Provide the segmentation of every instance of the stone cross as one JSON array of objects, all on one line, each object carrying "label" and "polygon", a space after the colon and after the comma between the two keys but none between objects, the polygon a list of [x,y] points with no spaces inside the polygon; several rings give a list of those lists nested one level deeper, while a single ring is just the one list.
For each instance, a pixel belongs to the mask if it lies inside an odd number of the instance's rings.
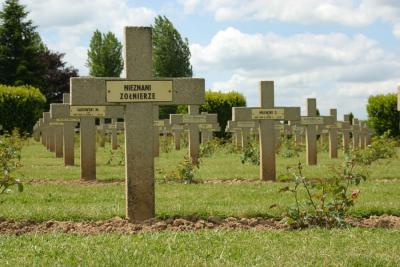
[{"label": "stone cross", "polygon": [[317,165],[317,127],[325,124],[332,124],[332,118],[328,116],[317,116],[317,106],[315,98],[309,98],[306,100],[307,116],[302,116],[300,121],[301,125],[305,126],[306,144],[306,159],[307,165]]},{"label": "stone cross", "polygon": [[300,120],[300,107],[276,107],[274,103],[274,81],[260,81],[260,107],[258,108],[237,107],[233,108],[232,121],[245,121],[254,120],[259,122],[260,156],[260,179],[264,181],[269,180],[276,180],[275,144],[275,138],[270,138],[275,136],[275,128],[274,126],[276,121],[293,121]]},{"label": "stone cross", "polygon": [[180,150],[181,140],[182,133],[184,130],[184,125],[176,124],[173,125],[168,122],[169,127],[169,131],[172,133],[174,140],[175,150]]},{"label": "stone cross", "polygon": [[47,149],[51,152],[55,152],[55,141],[54,128],[50,125],[51,121],[50,114],[49,112],[44,112],[43,114],[43,118],[44,126],[46,134],[46,139]]},{"label": "stone cross", "polygon": [[188,108],[189,114],[170,114],[170,124],[174,125],[176,124],[187,125],[189,132],[189,155],[192,160],[193,164],[198,164],[199,154],[199,143],[200,135],[199,126],[202,124],[218,124],[217,118],[217,114],[199,114],[199,105],[189,105]]},{"label": "stone cross", "polygon": [[359,149],[359,144],[360,140],[359,135],[360,128],[359,121],[357,118],[353,118],[352,130],[353,140],[353,149]]},{"label": "stone cross", "polygon": [[338,157],[337,147],[338,145],[338,134],[337,115],[337,110],[335,109],[330,109],[330,115],[332,118],[332,123],[333,124],[325,126],[328,128],[329,132],[329,155],[330,159],[333,159]]},{"label": "stone cross", "polygon": [[[125,139],[125,169],[126,191],[126,216],[129,220],[138,221],[146,220],[155,216],[154,167],[154,114],[153,105],[177,105],[181,104],[194,105],[200,105],[204,103],[205,87],[204,79],[180,78],[159,79],[152,77],[152,33],[150,27],[125,27],[125,47],[124,45],[126,79],[116,78],[93,78],[87,77],[71,78],[71,105],[84,106],[94,106],[115,105],[124,107]],[[90,133],[93,139],[94,131]]]},{"label": "stone cross", "polygon": [[367,122],[365,121],[360,121],[360,132],[359,136],[360,142],[360,147],[361,149],[365,149],[368,145],[369,127],[368,129]]},{"label": "stone cross", "polygon": [[350,116],[349,114],[345,114],[342,122],[339,122],[342,135],[343,150],[346,152],[349,150],[350,138]]},{"label": "stone cross", "polygon": [[70,110],[68,102],[63,104],[50,104],[50,110],[51,118],[58,122],[62,122],[63,126],[63,154],[64,162],[65,166],[74,166],[74,142],[75,128],[80,119],[76,118],[72,118],[70,115]]},{"label": "stone cross", "polygon": [[248,146],[250,139],[250,134],[252,129],[258,129],[259,127],[258,122],[253,120],[249,120],[251,121],[227,121],[228,131],[231,131],[231,129],[235,129],[236,130],[232,132],[238,132],[236,137],[241,138],[242,139],[237,141],[240,143],[238,146],[244,148]]},{"label": "stone cross", "polygon": [[[97,106],[85,105],[70,105],[70,116],[74,118],[79,118],[80,122],[80,156],[81,178],[83,180],[96,180],[96,129],[95,120],[96,118],[111,117],[115,117],[123,113],[123,106],[109,106],[101,105]],[[71,86],[72,87],[75,78],[71,78]],[[73,90],[71,90],[71,103],[75,103],[72,101],[73,97],[72,93]],[[74,102],[79,104],[79,101]]]}]

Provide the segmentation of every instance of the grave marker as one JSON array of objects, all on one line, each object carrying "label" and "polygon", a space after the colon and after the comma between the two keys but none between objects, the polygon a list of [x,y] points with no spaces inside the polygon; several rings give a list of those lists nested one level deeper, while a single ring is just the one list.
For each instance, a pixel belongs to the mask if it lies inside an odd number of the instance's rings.
[{"label": "grave marker", "polygon": [[[154,217],[155,213],[154,176],[154,118],[153,105],[176,105],[180,104],[199,105],[204,103],[204,79],[183,78],[155,79],[161,81],[172,81],[172,88],[162,86],[167,91],[161,93],[157,90],[153,90],[151,81],[155,80],[152,76],[152,35],[150,27],[125,27],[125,67],[127,79],[113,78],[71,78],[71,104],[92,106],[105,105],[124,105],[125,111],[124,115],[125,129],[125,165],[126,187],[126,215],[129,220],[142,221]],[[115,90],[121,99],[112,95]],[[166,99],[165,95],[173,95]],[[106,102],[107,99],[116,102]],[[122,84],[121,81],[127,82]]]},{"label": "grave marker", "polygon": [[276,180],[275,144],[275,138],[270,138],[275,136],[275,129],[274,127],[275,121],[283,121],[300,120],[300,108],[296,107],[276,107],[274,104],[274,81],[260,81],[260,107],[256,108],[237,107],[233,108],[232,121],[244,121],[255,120],[259,121],[260,156],[260,179],[265,181],[268,180]]},{"label": "grave marker", "polygon": [[353,138],[353,149],[359,149],[359,131],[360,130],[359,121],[357,118],[353,118],[352,130]]}]

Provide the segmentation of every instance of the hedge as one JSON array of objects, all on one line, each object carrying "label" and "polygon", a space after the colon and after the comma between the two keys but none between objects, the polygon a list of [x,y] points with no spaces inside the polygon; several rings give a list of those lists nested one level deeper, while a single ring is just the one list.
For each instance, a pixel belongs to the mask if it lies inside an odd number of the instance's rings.
[{"label": "hedge", "polygon": [[246,101],[245,97],[241,94],[237,92],[233,91],[225,93],[221,92],[212,91],[208,90],[205,95],[205,104],[200,107],[200,111],[211,113],[218,113],[218,121],[220,125],[221,129],[221,133],[218,135],[221,137],[225,136],[225,129],[228,120],[231,120],[232,116],[232,107],[241,107],[246,106]]},{"label": "hedge", "polygon": [[22,132],[30,133],[35,123],[42,115],[46,101],[45,97],[38,89],[31,86],[12,86],[0,85],[0,123],[5,131],[11,131],[15,128],[18,128]]}]

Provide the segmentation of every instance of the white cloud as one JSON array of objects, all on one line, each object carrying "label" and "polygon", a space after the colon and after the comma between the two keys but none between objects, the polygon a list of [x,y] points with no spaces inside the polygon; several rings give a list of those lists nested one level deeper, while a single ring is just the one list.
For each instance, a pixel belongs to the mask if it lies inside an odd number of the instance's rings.
[{"label": "white cloud", "polygon": [[[21,0],[22,4],[26,5],[30,17],[39,28],[38,29],[49,48],[66,54],[65,60],[73,65],[80,70],[81,75],[87,74],[87,69],[85,66],[87,49],[90,37],[95,30],[98,29],[103,32],[110,31],[114,32],[121,41],[124,26],[148,26],[153,22],[156,12],[150,8],[139,6],[133,6],[126,0],[113,1],[105,0]],[[0,5],[4,2],[0,0]]]},{"label": "white cloud", "polygon": [[[274,80],[277,92],[276,104],[295,105],[302,105],[306,96],[313,95],[320,99],[320,104],[327,108],[338,107],[340,112],[347,112],[352,111],[361,116],[365,116],[365,105],[367,98],[370,94],[385,93],[395,89],[400,73],[400,63],[397,55],[389,54],[379,47],[378,43],[362,35],[348,36],[342,33],[320,34],[298,34],[288,37],[281,36],[273,33],[265,34],[250,34],[244,33],[234,28],[230,27],[222,31],[217,32],[208,44],[203,46],[198,44],[191,45],[193,67],[204,77],[214,77],[215,81],[210,85],[212,89],[227,90],[235,89],[246,94],[250,105],[258,105],[258,81],[263,80]],[[228,78],[215,77],[215,73],[221,73]]]},{"label": "white cloud", "polygon": [[192,5],[188,8],[186,2],[184,6],[186,11],[194,12],[199,9],[212,13],[217,21],[224,21],[228,20],[232,21],[240,19],[248,19],[261,21],[274,19],[285,22],[291,22],[307,24],[332,23],[336,23],[342,25],[356,27],[367,26],[378,20],[384,21],[393,25],[393,34],[400,38],[400,1],[396,0],[361,0],[357,1],[341,0],[300,0],[232,0],[228,1],[224,0],[205,0],[200,4]]}]

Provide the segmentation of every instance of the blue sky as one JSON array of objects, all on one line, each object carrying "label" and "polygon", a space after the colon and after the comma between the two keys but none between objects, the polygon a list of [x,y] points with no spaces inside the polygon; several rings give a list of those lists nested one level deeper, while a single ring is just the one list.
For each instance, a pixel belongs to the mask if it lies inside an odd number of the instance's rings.
[{"label": "blue sky", "polygon": [[340,116],[351,111],[362,119],[366,118],[365,106],[369,95],[381,93],[395,92],[400,76],[400,52],[399,48],[400,32],[400,0],[219,0],[138,1],[134,0],[21,0],[27,7],[33,20],[46,44],[53,50],[66,53],[68,63],[78,68],[82,76],[88,74],[85,64],[88,44],[93,30],[112,31],[122,40],[123,26],[149,26],[158,14],[165,15],[170,19],[181,34],[189,39],[192,56],[191,60],[195,76],[205,78],[207,88],[224,91],[235,90],[245,94],[249,106],[258,105],[258,81],[263,80],[275,80],[276,104],[290,106],[303,106],[307,97],[316,97],[318,107],[323,114],[327,114],[330,108],[337,108]]}]

